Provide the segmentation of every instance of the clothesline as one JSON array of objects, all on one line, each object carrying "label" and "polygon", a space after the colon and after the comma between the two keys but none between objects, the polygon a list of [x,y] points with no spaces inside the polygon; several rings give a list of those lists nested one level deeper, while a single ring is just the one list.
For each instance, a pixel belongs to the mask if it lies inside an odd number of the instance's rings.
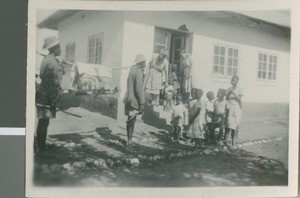
[{"label": "clothesline", "polygon": [[[74,62],[67,61],[63,59],[55,58],[56,60],[62,63],[68,64],[74,66],[78,66],[77,63],[72,63]],[[131,67],[132,66],[128,66],[124,67],[108,67],[112,70],[117,70],[126,69],[130,69]],[[47,55],[37,52],[35,53],[41,56],[45,57]]]}]

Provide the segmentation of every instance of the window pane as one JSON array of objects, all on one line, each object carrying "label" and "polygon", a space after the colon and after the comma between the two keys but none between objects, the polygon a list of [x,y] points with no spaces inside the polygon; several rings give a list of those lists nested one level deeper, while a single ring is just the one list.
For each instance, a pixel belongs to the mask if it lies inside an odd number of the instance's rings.
[{"label": "window pane", "polygon": [[231,58],[233,55],[233,50],[234,49],[230,48],[228,50],[228,54]]},{"label": "window pane", "polygon": [[221,53],[220,54],[225,56],[225,47],[221,47]]},{"label": "window pane", "polygon": [[165,44],[166,42],[166,34],[162,32],[156,31],[155,34],[155,43],[160,44]]},{"label": "window pane", "polygon": [[263,61],[266,62],[267,60],[267,55],[265,53],[263,56]]},{"label": "window pane", "polygon": [[266,70],[266,63],[264,61],[263,66],[263,70]]},{"label": "window pane", "polygon": [[273,65],[271,64],[269,64],[269,71],[272,71],[273,69]]},{"label": "window pane", "polygon": [[257,69],[262,70],[262,62],[259,62],[259,68]]},{"label": "window pane", "polygon": [[233,75],[237,75],[237,68],[233,68]]},{"label": "window pane", "polygon": [[274,62],[276,65],[277,61],[277,56],[274,56]]},{"label": "window pane", "polygon": [[237,58],[238,56],[238,50],[236,49],[234,49],[234,57]]},{"label": "window pane", "polygon": [[218,66],[216,65],[214,65],[213,73],[216,74],[218,74]]},{"label": "window pane", "polygon": [[258,78],[261,79],[262,77],[262,72],[260,71],[258,71]]},{"label": "window pane", "polygon": [[276,73],[273,73],[273,80],[276,80]]},{"label": "window pane", "polygon": [[219,68],[219,73],[223,75],[224,75],[224,67],[222,66],[220,67]]},{"label": "window pane", "polygon": [[272,73],[270,71],[268,74],[268,79],[272,79]]},{"label": "window pane", "polygon": [[228,66],[232,66],[233,65],[233,61],[232,58],[228,58]]},{"label": "window pane", "polygon": [[259,61],[262,61],[263,60],[262,56],[263,57],[261,53],[259,55]]},{"label": "window pane", "polygon": [[225,65],[225,57],[220,57],[220,65]]},{"label": "window pane", "polygon": [[269,60],[270,63],[274,62],[273,61],[273,57],[274,56],[270,55]]},{"label": "window pane", "polygon": [[234,64],[233,64],[236,68],[238,65],[238,60],[236,59],[234,59]]},{"label": "window pane", "polygon": [[273,65],[273,71],[276,72],[276,71],[277,67],[276,69],[277,65],[275,65],[277,64]]},{"label": "window pane", "polygon": [[214,50],[214,54],[217,54],[218,56],[219,52],[219,46],[215,46]]},{"label": "window pane", "polygon": [[214,58],[214,64],[219,64],[219,57],[215,55]]},{"label": "window pane", "polygon": [[233,72],[231,67],[228,67],[227,70],[227,76],[232,76],[232,72]]},{"label": "window pane", "polygon": [[265,79],[266,79],[266,72],[264,72],[266,71],[262,72],[262,78]]}]

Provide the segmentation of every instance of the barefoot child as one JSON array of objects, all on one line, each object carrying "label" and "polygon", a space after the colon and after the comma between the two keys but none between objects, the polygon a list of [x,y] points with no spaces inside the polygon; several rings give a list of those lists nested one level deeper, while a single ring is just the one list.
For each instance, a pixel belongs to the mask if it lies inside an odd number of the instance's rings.
[{"label": "barefoot child", "polygon": [[210,130],[212,123],[212,121],[214,113],[214,103],[215,97],[213,92],[212,91],[208,91],[206,97],[207,95],[207,99],[208,99],[205,104],[205,117],[206,123],[205,127],[206,139],[207,142],[213,142],[215,139],[213,131]]},{"label": "barefoot child", "polygon": [[205,121],[205,106],[201,98],[203,94],[203,91],[200,89],[196,89],[195,93],[195,97],[196,101],[192,106],[190,110],[191,115],[189,117],[189,126],[188,135],[189,137],[194,139],[195,143],[195,147],[196,149],[201,148],[201,143],[202,141],[205,137],[204,133],[205,133],[204,129]]},{"label": "barefoot child", "polygon": [[164,110],[165,111],[171,111],[171,110],[173,107],[173,98],[176,92],[176,91],[172,85],[173,83],[172,79],[169,79],[167,85],[166,83],[165,93]]},{"label": "barefoot child", "polygon": [[187,110],[182,101],[182,99],[183,99],[181,95],[177,95],[176,100],[177,103],[174,107],[173,105],[172,114],[172,119],[171,123],[173,126],[173,141],[178,142],[180,137],[181,137],[181,132],[183,129],[183,125],[186,123],[187,119]]},{"label": "barefoot child", "polygon": [[217,99],[214,104],[214,113],[210,130],[212,134],[216,130],[214,129],[219,128],[219,131],[218,140],[221,141],[224,133],[226,119],[228,114],[229,106],[228,107],[228,102],[225,98],[226,94],[226,90],[224,89],[219,89],[217,95]]}]

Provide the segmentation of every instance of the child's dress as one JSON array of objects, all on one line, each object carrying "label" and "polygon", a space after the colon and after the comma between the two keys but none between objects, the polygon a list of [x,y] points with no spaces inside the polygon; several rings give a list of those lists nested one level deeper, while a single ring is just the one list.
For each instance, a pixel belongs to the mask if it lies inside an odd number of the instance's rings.
[{"label": "child's dress", "polygon": [[171,124],[175,126],[178,126],[183,127],[184,124],[187,125],[187,110],[185,106],[183,105],[185,104],[179,104],[175,106],[173,106],[172,113],[173,117],[172,118]]},{"label": "child's dress", "polygon": [[173,105],[173,96],[175,92],[175,91],[172,85],[168,85],[165,89],[165,94],[164,109],[166,111],[171,111],[171,109]]},{"label": "child's dress", "polygon": [[173,86],[175,90],[178,90],[180,88],[180,84],[179,83],[178,78],[175,72],[172,72],[171,77],[173,81]]},{"label": "child's dress", "polygon": [[211,123],[212,121],[213,116],[214,112],[214,101],[208,100],[207,100],[205,104],[206,114],[206,118],[205,116],[206,123]]},{"label": "child's dress", "polygon": [[204,139],[205,137],[204,124],[205,126],[205,106],[203,102],[203,101],[200,100],[196,102],[194,101],[190,101],[192,102],[190,111],[191,115],[190,117],[194,115],[197,111],[198,108],[200,108],[200,112],[198,115],[190,125],[189,128],[188,132],[188,136],[191,138],[197,138]]}]

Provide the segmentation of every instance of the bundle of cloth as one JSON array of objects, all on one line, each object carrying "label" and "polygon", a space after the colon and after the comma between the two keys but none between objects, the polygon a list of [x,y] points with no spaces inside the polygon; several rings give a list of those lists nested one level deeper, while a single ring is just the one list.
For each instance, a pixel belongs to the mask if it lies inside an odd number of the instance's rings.
[{"label": "bundle of cloth", "polygon": [[112,82],[112,70],[106,66],[100,65],[77,62],[76,66],[73,66],[72,70],[71,71],[71,79],[72,77],[71,89],[87,92],[89,92],[110,91]]}]

